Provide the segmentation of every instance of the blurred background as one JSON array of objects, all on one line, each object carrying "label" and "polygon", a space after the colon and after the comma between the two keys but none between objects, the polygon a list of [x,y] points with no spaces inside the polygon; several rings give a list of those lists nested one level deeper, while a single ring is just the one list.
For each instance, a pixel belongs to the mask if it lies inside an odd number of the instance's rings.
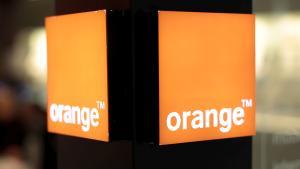
[{"label": "blurred background", "polygon": [[50,134],[46,134],[46,114],[45,110],[46,98],[46,40],[44,26],[44,17],[54,14],[54,0],[0,0],[0,95],[0,169],[54,169],[56,164],[48,162],[55,158],[55,141]]},{"label": "blurred background", "polygon": [[[0,7],[0,124],[0,169],[40,169],[55,168],[55,164],[49,162],[55,159],[55,138],[50,134],[46,133],[45,115],[46,77],[46,43],[44,25],[44,17],[54,14],[54,0],[0,0]],[[300,163],[300,0],[254,0],[254,11],[257,15],[256,24],[257,94],[257,134],[254,138],[253,147],[253,169],[300,169]]]},{"label": "blurred background", "polygon": [[254,139],[253,152],[253,169],[300,169],[300,0],[254,0],[254,11],[257,15],[256,24],[256,42],[257,88],[257,135]]}]

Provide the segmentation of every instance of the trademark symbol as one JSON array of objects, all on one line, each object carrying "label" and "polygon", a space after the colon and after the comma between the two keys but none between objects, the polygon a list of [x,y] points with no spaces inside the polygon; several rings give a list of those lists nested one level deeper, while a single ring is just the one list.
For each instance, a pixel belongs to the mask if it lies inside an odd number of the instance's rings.
[{"label": "trademark symbol", "polygon": [[252,99],[243,99],[241,100],[242,104],[242,105],[245,109],[245,107],[248,108],[252,107],[253,106],[252,101]]},{"label": "trademark symbol", "polygon": [[103,101],[96,101],[97,106],[99,110],[101,110],[105,109],[105,102]]}]

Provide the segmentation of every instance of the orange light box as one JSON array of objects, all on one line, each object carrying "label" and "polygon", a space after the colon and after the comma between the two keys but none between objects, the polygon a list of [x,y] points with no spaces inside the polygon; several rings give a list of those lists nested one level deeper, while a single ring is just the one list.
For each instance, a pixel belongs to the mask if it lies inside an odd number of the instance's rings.
[{"label": "orange light box", "polygon": [[47,112],[48,128],[49,132],[103,141],[109,141],[108,102],[107,57],[106,10],[89,12],[50,17],[46,19],[47,45],[48,51],[48,80],[47,84],[48,90],[48,108]]},{"label": "orange light box", "polygon": [[255,134],[255,27],[255,16],[250,14],[235,14],[215,13],[159,11],[159,142],[161,145],[229,138],[247,136],[251,136]]}]

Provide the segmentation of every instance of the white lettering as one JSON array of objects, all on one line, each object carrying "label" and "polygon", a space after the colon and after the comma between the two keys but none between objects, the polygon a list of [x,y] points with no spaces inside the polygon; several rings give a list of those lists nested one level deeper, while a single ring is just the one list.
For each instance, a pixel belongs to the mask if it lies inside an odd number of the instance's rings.
[{"label": "white lettering", "polygon": [[91,108],[85,107],[81,108],[78,106],[74,106],[58,104],[51,104],[50,109],[50,117],[51,121],[74,125],[80,125],[82,130],[82,131],[87,132],[89,131],[91,127],[98,127],[100,123],[99,121],[100,117],[100,116],[99,112],[97,108]]},{"label": "white lettering", "polygon": [[176,131],[180,129],[182,130],[186,130],[189,128],[196,129],[200,129],[214,127],[214,128],[219,127],[220,132],[225,133],[227,133],[231,131],[232,127],[232,125],[240,126],[244,124],[245,120],[245,111],[242,107],[238,107],[236,108],[224,108],[219,111],[215,109],[211,109],[203,111],[199,110],[191,111],[183,111],[181,115],[177,112],[173,112],[168,115],[166,120],[168,129],[171,131]]},{"label": "white lettering", "polygon": [[[173,112],[169,114],[167,118],[167,126],[169,130],[174,131],[178,130],[181,124],[181,119],[180,115],[176,112]],[[172,118],[175,118],[176,122],[176,123],[173,127],[172,122]]]}]

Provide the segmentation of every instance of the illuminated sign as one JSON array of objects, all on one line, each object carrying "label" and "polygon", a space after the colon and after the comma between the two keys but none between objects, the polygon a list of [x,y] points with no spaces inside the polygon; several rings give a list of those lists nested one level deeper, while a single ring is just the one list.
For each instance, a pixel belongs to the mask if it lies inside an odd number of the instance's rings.
[{"label": "illuminated sign", "polygon": [[159,141],[160,145],[208,140],[247,136],[255,135],[255,41],[255,19],[254,15],[248,14],[233,14],[213,13],[191,12],[180,12],[160,11],[159,14]]},{"label": "illuminated sign", "polygon": [[47,44],[48,52],[48,109],[47,113],[48,127],[49,132],[104,141],[109,141],[108,102],[107,61],[106,12],[102,10],[100,11],[90,12],[50,17],[46,19]]}]

